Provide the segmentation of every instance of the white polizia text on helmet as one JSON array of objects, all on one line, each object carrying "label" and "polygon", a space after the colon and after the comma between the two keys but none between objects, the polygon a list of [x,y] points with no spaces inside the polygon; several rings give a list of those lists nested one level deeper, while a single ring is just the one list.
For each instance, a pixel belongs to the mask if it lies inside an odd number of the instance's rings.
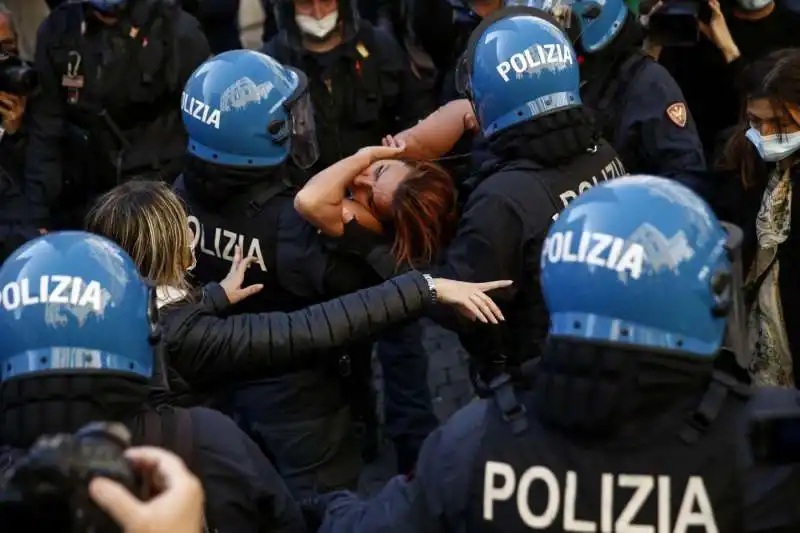
[{"label": "white polizia text on helmet", "polygon": [[526,49],[522,52],[514,54],[507,60],[502,62],[497,66],[497,70],[504,82],[509,82],[512,78],[508,75],[512,70],[517,74],[516,79],[527,73],[532,74],[543,68],[562,68],[568,65],[573,65],[575,61],[571,48],[562,44],[537,44]]},{"label": "white polizia text on helmet", "polygon": [[221,114],[220,110],[216,109],[201,101],[189,96],[186,92],[182,92],[181,103],[181,108],[184,113],[193,118],[207,125],[213,126],[216,130],[220,128],[220,124]]},{"label": "white polizia text on helmet", "polygon": [[583,263],[587,265],[613,270],[620,273],[625,273],[635,280],[640,278],[643,268],[645,257],[645,251],[642,245],[634,242],[628,242],[624,239],[603,233],[589,232],[583,232],[576,236],[572,231],[554,233],[545,240],[543,255],[543,262],[556,263]]},{"label": "white polizia text on helmet", "polygon": [[[62,275],[51,275],[32,280],[25,278],[5,284],[0,292],[0,303],[6,311],[13,311],[21,307],[43,304],[66,304],[81,307],[88,307],[99,313],[103,308],[103,298],[104,290],[98,281],[91,280],[87,282],[78,277]],[[38,293],[35,289],[38,282]]]}]

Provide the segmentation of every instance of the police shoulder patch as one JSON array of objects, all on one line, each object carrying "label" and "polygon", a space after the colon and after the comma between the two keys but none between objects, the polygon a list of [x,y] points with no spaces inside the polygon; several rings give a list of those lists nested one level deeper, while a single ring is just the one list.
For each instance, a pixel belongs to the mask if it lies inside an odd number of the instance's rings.
[{"label": "police shoulder patch", "polygon": [[687,109],[685,103],[681,102],[676,102],[667,107],[666,112],[668,118],[677,126],[681,128],[685,127],[687,123]]}]

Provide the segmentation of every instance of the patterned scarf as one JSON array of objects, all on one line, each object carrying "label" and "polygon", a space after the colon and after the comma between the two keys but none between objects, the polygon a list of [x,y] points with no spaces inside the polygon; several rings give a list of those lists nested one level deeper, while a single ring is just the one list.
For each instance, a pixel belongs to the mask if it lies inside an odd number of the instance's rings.
[{"label": "patterned scarf", "polygon": [[783,317],[783,312],[779,288],[780,263],[777,259],[778,247],[788,239],[791,225],[792,195],[792,185],[789,171],[776,169],[771,176],[762,198],[761,206],[756,221],[756,231],[758,242],[758,250],[748,278],[748,285],[763,279],[749,314],[750,339],[756,343],[751,353],[755,354],[751,368],[756,384],[763,385],[794,387],[794,380],[791,355]]}]

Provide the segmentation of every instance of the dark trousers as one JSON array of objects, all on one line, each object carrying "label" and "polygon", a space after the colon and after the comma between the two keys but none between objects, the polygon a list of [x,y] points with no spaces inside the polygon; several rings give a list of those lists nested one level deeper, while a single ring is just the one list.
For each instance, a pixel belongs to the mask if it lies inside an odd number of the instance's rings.
[{"label": "dark trousers", "polygon": [[423,344],[424,322],[414,321],[397,328],[393,328],[381,338],[377,346],[377,354],[383,370],[386,433],[395,445],[399,473],[407,473],[413,470],[422,443],[439,423],[433,410],[431,393],[428,384],[428,355]]},{"label": "dark trousers", "polygon": [[256,443],[273,463],[295,498],[299,499],[311,497],[318,493],[341,489],[356,490],[362,462],[349,408],[343,396],[338,378],[322,370],[314,370],[287,375],[242,387],[220,399],[218,408],[229,414]]}]

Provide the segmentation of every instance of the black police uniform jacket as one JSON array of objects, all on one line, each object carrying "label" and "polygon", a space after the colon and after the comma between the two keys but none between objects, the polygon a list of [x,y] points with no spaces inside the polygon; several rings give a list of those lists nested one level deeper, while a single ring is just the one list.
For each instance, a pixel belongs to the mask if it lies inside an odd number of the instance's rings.
[{"label": "black police uniform jacket", "polygon": [[[712,374],[708,360],[661,360],[626,349],[603,361],[596,356],[597,347],[580,348],[562,347],[544,355],[530,390],[517,392],[515,402],[526,409],[509,416],[495,399],[476,400],[459,411],[425,440],[413,479],[396,477],[373,499],[365,500],[345,491],[322,498],[328,513],[319,533],[362,533],[527,532],[533,530],[556,532],[641,530],[659,533],[723,532],[727,533],[795,531],[800,525],[796,502],[800,471],[798,467],[766,467],[753,464],[747,439],[747,422],[754,412],[776,412],[799,415],[797,390],[766,388],[749,391],[723,372]],[[719,403],[703,401],[711,389]]]},{"label": "black police uniform jacket", "polygon": [[179,455],[203,484],[206,498],[206,518],[209,531],[304,533],[306,529],[300,510],[273,466],[256,445],[231,419],[216,411],[199,407],[188,409],[160,406],[152,397],[152,385],[143,379],[105,374],[59,372],[55,374],[40,374],[4,382],[0,387],[0,457],[17,457],[41,435],[73,433],[88,423],[98,421],[121,421],[131,430],[133,446],[161,446]]},{"label": "black police uniform jacket", "polygon": [[421,273],[414,271],[397,277],[380,285],[291,313],[240,314],[226,317],[225,312],[230,306],[223,290],[217,283],[205,286],[203,302],[178,304],[162,308],[162,321],[170,365],[189,383],[194,392],[213,391],[241,382],[284,373],[315,364],[318,356],[347,343],[365,339],[380,332],[387,326],[417,314],[432,303],[429,287]]},{"label": "black police uniform jacket", "polygon": [[[509,279],[514,282],[510,290],[496,291],[493,296],[506,317],[507,339],[498,341],[498,337],[481,327],[473,327],[459,332],[464,347],[472,354],[488,353],[495,349],[505,351],[504,355],[519,361],[537,357],[548,326],[548,318],[539,287],[539,274],[541,249],[551,222],[566,205],[584,191],[600,183],[623,175],[625,171],[613,148],[602,139],[564,163],[545,166],[529,159],[497,160],[487,162],[478,175],[477,184],[467,197],[456,235],[446,251],[443,263],[434,269],[437,275],[446,278],[474,282]],[[531,139],[530,143],[540,143],[541,139]]]},{"label": "black police uniform jacket", "polygon": [[[192,72],[210,56],[209,46],[196,19],[167,0],[139,0],[131,3],[131,10],[116,23],[108,26],[93,17],[84,3],[66,3],[51,12],[39,28],[34,65],[39,75],[40,89],[28,103],[31,122],[26,168],[26,193],[34,204],[37,217],[44,221],[55,214],[55,225],[60,223],[58,215],[65,205],[91,202],[93,196],[112,188],[121,180],[141,176],[172,181],[179,172],[186,145],[186,135],[180,118],[179,99],[181,91]],[[62,224],[76,224],[75,219]]]}]

